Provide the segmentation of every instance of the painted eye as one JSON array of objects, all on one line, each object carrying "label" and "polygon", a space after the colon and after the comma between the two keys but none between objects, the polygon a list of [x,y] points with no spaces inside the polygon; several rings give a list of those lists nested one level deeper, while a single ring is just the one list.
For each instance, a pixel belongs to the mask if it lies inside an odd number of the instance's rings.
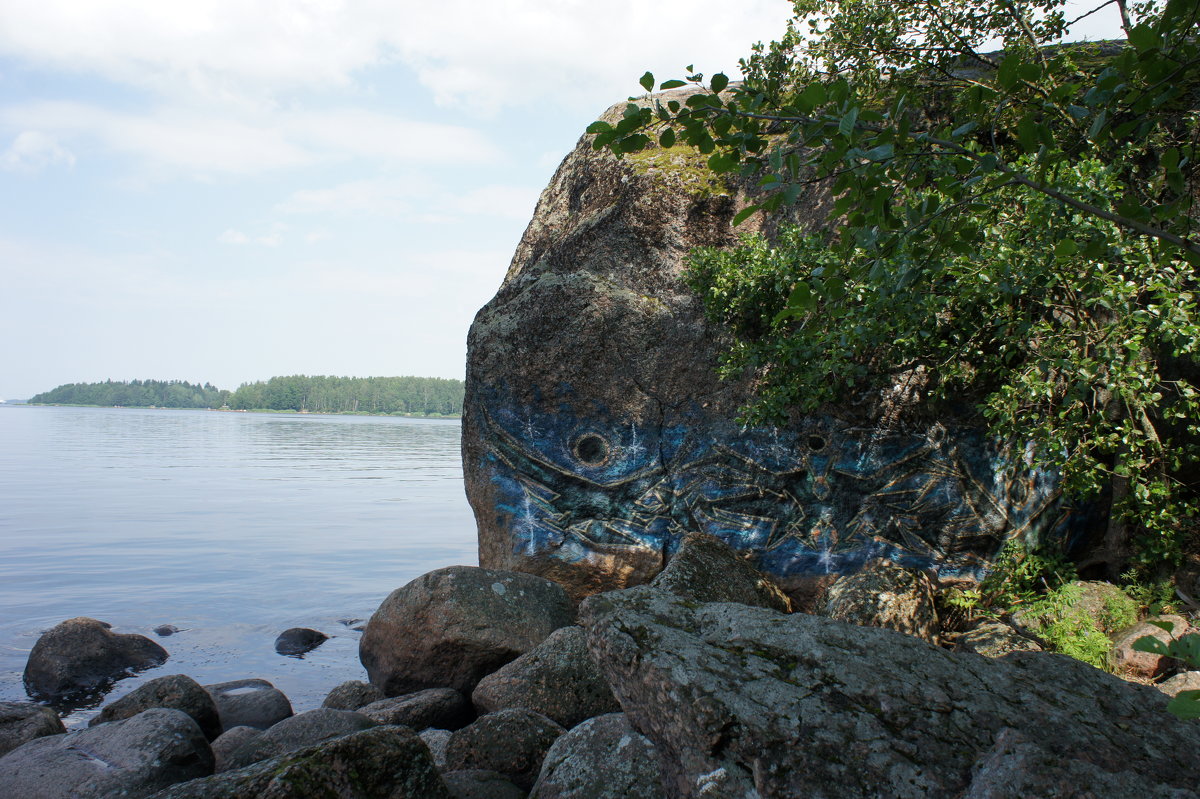
[{"label": "painted eye", "polygon": [[807,440],[807,443],[810,450],[814,452],[820,452],[827,446],[827,442],[825,438],[817,435],[810,435]]},{"label": "painted eye", "polygon": [[587,466],[600,466],[606,463],[610,454],[610,448],[608,442],[600,435],[593,433],[586,433],[575,440],[572,446],[572,452],[576,459]]}]

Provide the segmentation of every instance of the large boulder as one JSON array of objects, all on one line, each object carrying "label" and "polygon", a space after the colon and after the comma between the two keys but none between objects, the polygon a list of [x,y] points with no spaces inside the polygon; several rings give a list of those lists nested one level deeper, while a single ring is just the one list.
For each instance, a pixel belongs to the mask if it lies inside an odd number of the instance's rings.
[{"label": "large boulder", "polygon": [[250,678],[203,686],[215,702],[224,731],[243,726],[266,729],[293,715],[293,710],[287,697],[267,680]]},{"label": "large boulder", "polygon": [[66,729],[58,715],[50,708],[33,703],[15,702],[0,702],[0,756],[31,740],[49,735],[65,733]]},{"label": "large boulder", "polygon": [[622,712],[594,717],[580,724],[558,738],[547,753],[537,780],[530,794],[530,799],[627,799],[632,796],[641,799],[666,799],[667,795],[661,783],[657,754],[654,744],[634,729]]},{"label": "large boulder", "polygon": [[360,641],[360,659],[372,683],[390,697],[427,688],[449,687],[468,695],[482,677],[536,646],[557,628],[573,623],[574,609],[560,585],[533,575],[463,566],[453,566],[429,572],[391,593],[373,614]]},{"label": "large boulder", "polygon": [[317,796],[344,799],[451,799],[433,763],[425,744],[408,727],[378,726],[222,774],[180,784],[154,795],[154,799],[312,799]]},{"label": "large boulder", "polygon": [[1194,754],[1200,744],[1200,726],[1174,718],[1165,709],[1167,698],[1150,687],[1131,684],[1063,655],[1015,652],[1002,659],[951,653],[912,636],[803,614],[786,615],[736,604],[695,604],[645,586],[590,598],[580,610],[591,648],[634,727],[656,746],[668,796],[851,797],[930,798],[1005,796],[1194,796],[1200,769]]},{"label": "large boulder", "polygon": [[131,718],[66,734],[39,738],[15,749],[0,759],[0,796],[15,799],[109,799],[114,796],[135,799],[148,796],[167,786],[211,774],[213,770],[213,757],[207,741],[196,722],[182,711],[155,707]]},{"label": "large boulder", "polygon": [[151,680],[104,707],[99,714],[91,719],[89,726],[128,718],[154,707],[172,708],[183,712],[193,718],[211,742],[223,732],[217,706],[210,694],[191,678],[184,675],[170,675]]},{"label": "large boulder", "polygon": [[535,648],[481,680],[472,695],[472,702],[480,713],[485,714],[507,708],[525,708],[542,714],[568,729],[593,716],[619,711],[620,707],[587,649],[584,631],[576,625],[558,629]]},{"label": "large boulder", "polygon": [[[647,582],[659,572],[687,532],[704,531],[749,554],[756,565],[798,596],[831,574],[850,572],[881,556],[918,569],[936,568],[945,576],[975,576],[1007,538],[1051,531],[1070,520],[1058,511],[1058,482],[1051,474],[999,471],[997,444],[971,421],[924,403],[920,373],[901,374],[890,389],[852,398],[815,416],[793,418],[778,428],[743,427],[737,412],[750,396],[754,375],[722,382],[716,372],[726,342],[705,320],[701,300],[684,282],[687,255],[696,247],[733,245],[739,235],[773,223],[754,216],[736,230],[730,220],[753,199],[736,177],[714,176],[704,168],[705,157],[685,147],[649,149],[620,159],[592,149],[592,136],[584,136],[558,169],[542,196],[495,297],[477,314],[469,334],[463,429],[464,477],[479,529],[480,565],[531,572],[557,580],[575,597]],[[823,224],[830,195],[817,186],[796,209],[795,220],[811,228]],[[624,102],[605,114],[610,121],[620,117]]]},{"label": "large boulder", "polygon": [[53,701],[100,692],[117,680],[139,671],[159,665],[167,660],[169,654],[160,645],[142,635],[113,633],[107,623],[85,617],[78,617],[62,622],[41,635],[31,650],[24,673],[24,684],[30,695],[38,699]]}]

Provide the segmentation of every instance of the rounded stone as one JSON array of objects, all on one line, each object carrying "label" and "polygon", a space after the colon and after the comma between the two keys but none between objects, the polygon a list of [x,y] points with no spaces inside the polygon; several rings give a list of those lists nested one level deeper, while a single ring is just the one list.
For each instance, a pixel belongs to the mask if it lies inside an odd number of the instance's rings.
[{"label": "rounded stone", "polygon": [[634,730],[623,713],[612,713],[586,720],[557,739],[547,753],[537,780],[530,795],[530,799],[624,799],[629,796],[644,799],[665,799],[666,794],[661,781],[656,748],[651,741]]},{"label": "rounded stone", "polygon": [[0,756],[34,739],[50,735],[65,733],[66,729],[58,715],[50,708],[38,704],[21,702],[0,702]]},{"label": "rounded stone", "polygon": [[204,686],[216,703],[223,730],[227,731],[238,726],[248,726],[265,730],[278,722],[293,715],[293,710],[287,697],[266,680],[252,678]]},{"label": "rounded stone", "polygon": [[275,651],[279,654],[287,656],[300,656],[316,648],[329,638],[325,633],[309,628],[291,628],[278,635],[274,643]]},{"label": "rounded stone", "polygon": [[113,633],[107,623],[85,617],[77,617],[60,623],[42,635],[31,650],[24,673],[24,685],[33,698],[52,701],[101,691],[115,681],[138,671],[159,665],[167,660],[169,654],[160,645],[142,635]]},{"label": "rounded stone", "polygon": [[481,678],[536,646],[557,628],[573,623],[574,608],[560,585],[533,575],[454,565],[425,574],[389,595],[371,618],[360,642],[360,659],[373,683],[390,697],[427,688],[448,687],[469,695]]},{"label": "rounded stone", "polygon": [[385,698],[384,694],[377,687],[365,682],[357,680],[343,682],[335,687],[326,697],[322,704],[323,707],[345,710],[356,710],[368,704]]},{"label": "rounded stone", "polygon": [[152,680],[138,687],[128,694],[105,706],[98,715],[92,718],[89,726],[128,718],[153,707],[170,708],[182,711],[195,720],[209,740],[213,740],[221,734],[221,723],[216,703],[208,692],[191,678],[184,675],[169,675]]}]

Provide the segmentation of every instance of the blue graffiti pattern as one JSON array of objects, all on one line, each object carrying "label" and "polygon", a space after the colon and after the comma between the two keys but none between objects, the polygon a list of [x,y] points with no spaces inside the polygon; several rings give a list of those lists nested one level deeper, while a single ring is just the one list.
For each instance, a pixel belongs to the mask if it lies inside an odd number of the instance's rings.
[{"label": "blue graffiti pattern", "polygon": [[517,554],[577,562],[596,552],[614,555],[641,550],[672,553],[685,533],[698,530],[710,533],[739,549],[752,552],[760,569],[784,577],[852,572],[873,558],[887,558],[909,567],[936,570],[944,576],[978,577],[1003,543],[1013,537],[1061,536],[1081,521],[1079,509],[1061,501],[1056,477],[1033,469],[1010,475],[997,469],[999,449],[971,429],[951,431],[937,424],[921,434],[853,427],[829,418],[813,419],[801,430],[746,429],[696,414],[696,423],[656,427],[612,418],[601,410],[578,419],[566,405],[552,412],[501,403],[477,405],[476,422],[490,447],[486,466],[500,498],[497,507]]}]

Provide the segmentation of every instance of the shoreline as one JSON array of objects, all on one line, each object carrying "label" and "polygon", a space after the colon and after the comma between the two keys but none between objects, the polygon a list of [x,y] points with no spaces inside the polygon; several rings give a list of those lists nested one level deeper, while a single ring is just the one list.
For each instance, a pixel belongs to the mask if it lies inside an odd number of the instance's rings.
[{"label": "shoreline", "polygon": [[[66,407],[116,409],[159,410],[171,411],[190,410],[235,413],[251,413],[324,416],[350,416],[395,417],[423,419],[462,419],[461,414],[424,414],[403,412],[379,413],[344,411],[315,411],[286,409],[282,410],[270,409],[242,409],[199,407],[183,407],[96,405],[65,403],[27,403],[18,404],[26,407]],[[17,403],[11,407],[18,407]]]}]

